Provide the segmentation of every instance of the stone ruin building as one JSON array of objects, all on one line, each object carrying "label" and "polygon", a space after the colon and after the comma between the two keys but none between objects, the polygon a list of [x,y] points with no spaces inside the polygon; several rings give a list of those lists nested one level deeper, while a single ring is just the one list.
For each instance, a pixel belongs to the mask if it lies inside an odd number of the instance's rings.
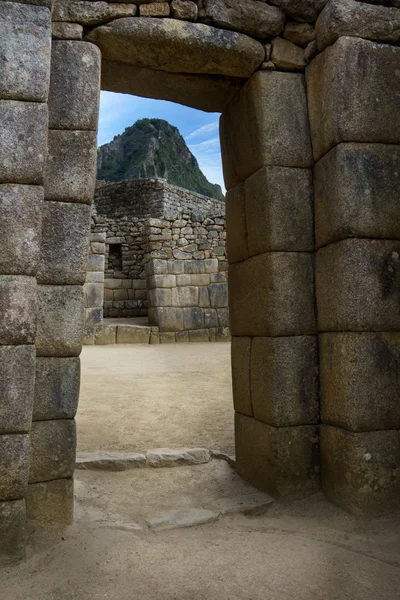
[{"label": "stone ruin building", "polygon": [[[229,330],[225,216],[225,203],[169,184],[163,179],[140,179],[113,183],[98,182],[93,203],[88,269],[84,289],[86,313],[84,343],[91,344],[148,342],[153,343],[200,341],[226,341],[230,339]],[[126,320],[133,317],[147,317],[139,327]],[[103,318],[119,318],[121,323],[104,320]]]},{"label": "stone ruin building", "polygon": [[[0,259],[0,382],[0,533],[2,562],[23,557],[25,519],[69,521],[73,518],[73,479],[76,437],[74,420],[79,396],[79,361],[85,321],[84,295],[90,215],[95,183],[99,93],[100,89],[172,100],[198,109],[222,113],[220,132],[227,198],[227,247],[229,267],[229,299],[236,440],[236,469],[244,478],[278,498],[292,501],[322,489],[328,499],[354,515],[374,515],[400,508],[400,413],[399,390],[400,336],[400,205],[398,198],[400,147],[400,0],[364,2],[356,0],[177,0],[153,2],[139,0],[123,3],[76,0],[19,0],[0,2],[0,187],[2,251]],[[172,277],[167,260],[159,261],[152,277]]]}]

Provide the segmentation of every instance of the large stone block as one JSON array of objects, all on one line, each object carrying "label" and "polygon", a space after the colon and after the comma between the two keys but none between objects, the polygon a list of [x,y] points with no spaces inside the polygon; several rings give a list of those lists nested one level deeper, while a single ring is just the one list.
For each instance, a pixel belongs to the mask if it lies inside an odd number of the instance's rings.
[{"label": "large stone block", "polygon": [[398,199],[400,152],[400,146],[385,144],[365,144],[341,143],[334,148],[319,161],[314,168],[316,236],[316,245],[320,247],[335,241],[352,237],[373,238],[400,239],[400,205]]},{"label": "large stone block", "polygon": [[248,78],[258,67],[264,59],[265,53],[263,46],[255,40],[243,34],[219,29],[202,24],[170,19],[121,18],[91,31],[85,38],[100,47],[103,59],[151,69],[180,73],[225,75],[233,77]]},{"label": "large stone block", "polygon": [[85,283],[83,287],[84,291],[84,300],[86,308],[99,308],[103,307],[104,295],[104,288],[102,283]]},{"label": "large stone block", "polygon": [[[163,288],[154,288],[149,290],[148,296],[149,300],[149,305],[154,307],[161,306],[173,306],[172,297],[172,293],[175,293],[177,291],[175,289]],[[174,304],[179,306],[178,302]]]},{"label": "large stone block", "polygon": [[228,287],[227,283],[217,283],[213,284],[209,284],[208,288],[210,299],[210,303],[211,307],[218,308],[222,308],[227,307],[228,303]]},{"label": "large stone block", "polygon": [[260,489],[269,493],[274,497],[286,500],[293,500],[305,497],[319,491],[320,485],[319,449],[318,427],[314,426],[284,427],[280,428],[272,427],[253,418],[237,413],[235,413],[236,468],[239,475]]},{"label": "large stone block", "polygon": [[103,323],[102,328],[100,332],[96,335],[95,340],[95,345],[101,345],[116,344],[116,339],[117,325],[107,325]]},{"label": "large stone block", "polygon": [[26,515],[28,520],[34,520],[42,522],[59,522],[68,524],[73,522],[74,494],[74,483],[72,478],[29,484],[26,500]]},{"label": "large stone block", "polygon": [[260,3],[256,4],[253,0],[243,0],[239,3],[235,0],[204,0],[203,5],[202,18],[212,24],[225,29],[230,29],[241,32],[260,39],[264,39],[278,34],[283,30],[285,15],[279,8],[265,4]]},{"label": "large stone block", "polygon": [[37,290],[36,279],[33,277],[4,275],[6,276],[0,276],[0,344],[11,345],[31,344],[35,341],[36,320]]},{"label": "large stone block", "polygon": [[310,122],[315,160],[318,160],[335,145],[341,142],[362,142],[396,144],[400,144],[400,120],[393,119],[393,115],[397,113],[400,88],[400,78],[397,74],[400,57],[400,48],[376,43],[353,37],[341,37],[330,47],[314,59],[307,69],[307,86]]},{"label": "large stone block", "polygon": [[369,3],[352,0],[329,0],[319,17],[316,24],[316,36],[318,47],[320,51],[331,45],[341,36],[352,36],[395,45],[400,44],[400,15],[397,8],[386,6],[376,6],[377,2]]},{"label": "large stone block", "polygon": [[25,556],[25,523],[26,517],[25,504],[25,500],[14,500],[16,501],[0,502],[0,567],[2,567],[24,558]]},{"label": "large stone block", "polygon": [[[87,268],[88,272],[104,272],[105,266],[105,259],[104,255],[98,254],[89,254],[87,257]],[[107,287],[112,288],[121,287],[121,280],[107,280]]]},{"label": "large stone block", "polygon": [[318,251],[316,262],[316,291],[318,310],[319,331],[395,331],[400,329],[400,241],[351,239],[334,243]]},{"label": "large stone block", "polygon": [[352,433],[336,427],[322,426],[320,430],[322,481],[323,490],[330,501],[356,516],[375,516],[399,509],[400,503],[400,431],[378,431],[358,433]]},{"label": "large stone block", "polygon": [[151,327],[138,327],[127,325],[118,325],[117,330],[116,344],[150,344]]},{"label": "large stone block", "polygon": [[0,435],[0,502],[8,500],[17,500],[23,498],[26,494],[28,483],[29,461],[29,434],[12,434],[10,435]]},{"label": "large stone block", "polygon": [[303,22],[313,22],[317,19],[318,15],[325,5],[328,0],[274,0],[274,4],[278,6],[284,10],[286,14],[298,21]]},{"label": "large stone block", "polygon": [[245,195],[244,184],[239,184],[228,191],[225,198],[226,208],[227,249],[227,255],[229,263],[239,262],[247,259],[249,255],[248,252],[247,231],[246,216]]},{"label": "large stone block", "polygon": [[85,283],[88,246],[88,240],[90,229],[90,219],[91,209],[88,205],[46,201],[43,207],[43,218],[41,248],[41,253],[37,277],[38,283],[68,285],[81,284]]},{"label": "large stone block", "polygon": [[326,333],[320,335],[321,403],[321,418],[323,422],[356,432],[389,429],[400,429],[400,390],[398,381],[400,370],[400,333]]},{"label": "large stone block", "polygon": [[253,416],[251,389],[251,379],[250,375],[251,365],[251,356],[252,338],[248,337],[232,337],[231,354],[232,376],[232,383],[234,407],[235,411],[244,415]]},{"label": "large stone block", "polygon": [[97,131],[97,125],[99,105],[100,81],[100,52],[97,47],[86,42],[72,41],[54,41],[52,46],[51,75],[49,97],[49,128],[54,129],[89,130]]},{"label": "large stone block", "polygon": [[0,182],[10,183],[43,184],[43,170],[45,165],[48,121],[48,112],[46,104],[35,102],[22,102],[7,100],[0,100],[0,128],[1,134],[0,157]]},{"label": "large stone block", "polygon": [[283,427],[318,424],[319,419],[318,345],[316,336],[293,336],[291,337],[264,338],[254,338],[251,353],[251,394],[254,417],[258,420],[276,427]]},{"label": "large stone block", "polygon": [[260,255],[230,266],[228,282],[229,286],[229,304],[232,335],[243,336],[286,336],[316,333],[316,319],[314,301],[314,259],[312,254],[304,253],[280,253],[276,252]]},{"label": "large stone block", "polygon": [[67,131],[49,130],[48,155],[44,179],[45,197],[49,200],[60,200],[90,204],[93,198],[95,183],[97,156],[97,147],[96,132],[88,131]]},{"label": "large stone block", "polygon": [[93,308],[85,308],[85,319],[84,334],[86,338],[93,336],[100,332],[102,327],[103,319],[103,307],[97,307]]},{"label": "large stone block", "polygon": [[19,433],[28,432],[31,426],[34,384],[35,376],[35,350],[33,345],[28,346],[0,346],[0,433]]},{"label": "large stone block", "polygon": [[198,307],[199,303],[199,288],[195,286],[185,286],[176,288],[177,294],[178,306],[185,307]]},{"label": "large stone block", "polygon": [[81,349],[85,316],[83,296],[83,288],[79,286],[47,286],[43,285],[38,287],[38,317],[36,341],[37,356],[79,356]]},{"label": "large stone block", "polygon": [[12,184],[1,184],[0,189],[0,211],[1,215],[0,228],[0,238],[2,242],[2,250],[0,256],[0,272],[8,274],[14,274],[35,275],[39,259],[43,197],[43,188],[36,186],[32,186]]},{"label": "large stone block", "polygon": [[228,103],[220,121],[221,145],[225,183],[227,190],[242,182],[265,165],[310,168],[313,164],[304,75],[298,74],[260,71],[253,75],[236,96]]},{"label": "large stone block", "polygon": [[51,16],[48,9],[42,7],[24,6],[7,2],[0,2],[0,98],[6,98],[42,102],[47,101],[50,71],[51,37]]},{"label": "large stone block", "polygon": [[192,307],[194,308],[183,308],[183,329],[188,330],[204,329],[204,313],[205,312],[202,308],[198,308]]},{"label": "large stone block", "polygon": [[31,456],[29,472],[29,483],[33,483],[58,479],[70,478],[73,474],[75,465],[76,437],[76,429],[74,420],[49,420],[33,422],[31,433]]},{"label": "large stone block", "polygon": [[36,367],[35,390],[34,396],[33,415],[33,421],[64,419],[69,419],[74,417],[76,413],[78,404],[80,381],[80,358],[36,358]]},{"label": "large stone block", "polygon": [[160,331],[169,331],[172,332],[184,330],[183,321],[183,308],[165,307],[160,307],[154,308],[150,307],[148,311],[149,323],[152,326],[158,326]]},{"label": "large stone block", "polygon": [[246,180],[244,185],[249,256],[271,251],[314,251],[313,202],[313,192],[312,171],[303,169],[266,166]]}]

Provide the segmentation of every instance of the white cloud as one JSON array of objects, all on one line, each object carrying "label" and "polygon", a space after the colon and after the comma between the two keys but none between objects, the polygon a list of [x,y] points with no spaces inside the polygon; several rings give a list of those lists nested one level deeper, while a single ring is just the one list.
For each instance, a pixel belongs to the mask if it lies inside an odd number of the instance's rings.
[{"label": "white cloud", "polygon": [[217,130],[219,126],[219,123],[220,122],[216,121],[211,123],[206,124],[190,133],[185,139],[188,140],[195,138],[197,138],[209,133],[213,132]]}]

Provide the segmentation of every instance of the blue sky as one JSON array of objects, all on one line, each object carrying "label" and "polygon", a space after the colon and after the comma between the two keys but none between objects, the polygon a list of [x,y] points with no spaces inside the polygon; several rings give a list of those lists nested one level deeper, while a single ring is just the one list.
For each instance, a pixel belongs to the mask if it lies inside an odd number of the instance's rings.
[{"label": "blue sky", "polygon": [[219,184],[225,190],[223,180],[218,126],[220,113],[208,113],[170,102],[102,91],[101,96],[98,141],[99,145],[109,142],[114,136],[123,132],[125,128],[131,125],[137,120],[143,118],[162,118],[178,128],[188,146],[199,162],[199,166],[210,182]]}]

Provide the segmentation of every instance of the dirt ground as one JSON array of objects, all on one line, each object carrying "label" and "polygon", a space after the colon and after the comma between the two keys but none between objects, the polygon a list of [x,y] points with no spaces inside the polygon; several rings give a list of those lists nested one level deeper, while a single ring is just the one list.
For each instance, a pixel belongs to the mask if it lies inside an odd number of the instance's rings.
[{"label": "dirt ground", "polygon": [[78,451],[106,450],[128,452],[145,451],[152,448],[165,447],[176,448],[187,447],[203,447],[232,453],[234,449],[233,424],[233,406],[231,386],[230,355],[230,343],[195,343],[189,344],[85,346],[81,355],[82,365],[81,393],[77,418],[78,440]]},{"label": "dirt ground", "polygon": [[[253,492],[253,488],[237,476],[233,469],[224,460],[213,460],[207,464],[169,468],[142,468],[119,472],[77,470],[75,480],[75,523],[65,528],[54,526],[46,529],[34,522],[28,525],[27,560],[0,572],[0,598],[7,600],[400,600],[400,513],[369,521],[355,519],[328,503],[321,493],[291,504],[273,502],[258,517],[241,514],[217,516],[215,521],[194,527],[157,531],[149,528],[148,522],[171,512],[195,509],[215,511],[221,500]],[[228,343],[162,346],[85,348],[83,355],[83,393],[78,420],[80,450],[136,450],[159,446],[189,446],[216,447],[230,451],[233,446]]]}]

